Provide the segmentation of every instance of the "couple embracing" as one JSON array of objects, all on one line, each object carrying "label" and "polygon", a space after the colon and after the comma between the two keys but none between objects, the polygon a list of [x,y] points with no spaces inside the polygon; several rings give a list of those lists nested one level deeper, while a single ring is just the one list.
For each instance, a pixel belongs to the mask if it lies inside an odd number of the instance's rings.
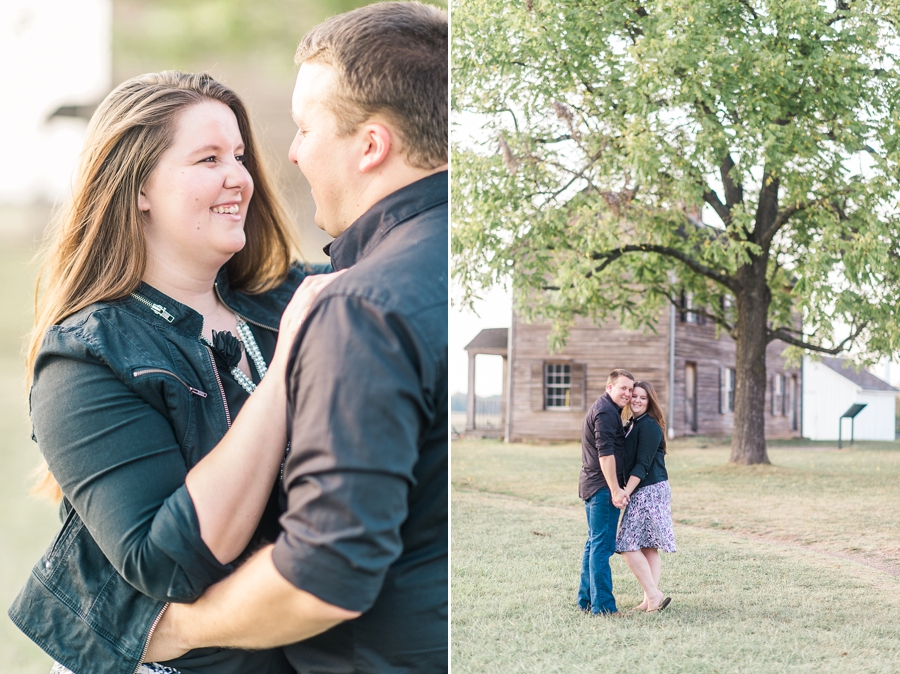
[{"label": "couple embracing", "polygon": [[236,93],[205,74],[157,73],[129,79],[109,94],[91,120],[72,195],[47,246],[28,360],[32,432],[47,465],[44,484],[58,494],[63,527],[30,575],[8,613],[17,626],[55,660],[54,674],[292,674],[296,672],[438,672],[447,670],[447,70],[447,14],[423,4],[388,1],[331,18],[304,37],[295,57],[299,70],[291,108],[298,132],[288,154],[312,187],[316,224],[333,237],[328,268],[299,263],[292,230],[264,164],[245,105]]},{"label": "couple embracing", "polygon": [[[631,611],[654,612],[664,610],[672,600],[659,590],[661,571],[660,551],[676,552],[671,515],[670,492],[664,457],[666,453],[666,424],[654,389],[648,382],[638,381],[627,370],[615,369],[609,375],[605,393],[593,405],[585,417],[582,442],[582,467],[579,479],[579,497],[584,500],[588,526],[588,538],[585,545],[577,604],[581,610],[597,615],[620,616],[613,593],[609,560],[614,552],[621,554],[644,591],[643,601]],[[621,508],[625,511],[619,526],[619,517]]]}]

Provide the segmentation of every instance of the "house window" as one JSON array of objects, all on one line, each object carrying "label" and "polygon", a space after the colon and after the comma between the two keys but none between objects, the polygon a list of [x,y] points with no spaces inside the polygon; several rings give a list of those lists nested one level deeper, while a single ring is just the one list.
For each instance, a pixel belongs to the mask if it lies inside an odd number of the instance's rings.
[{"label": "house window", "polygon": [[706,321],[706,316],[696,313],[691,310],[703,310],[696,306],[693,297],[691,293],[683,291],[681,294],[680,301],[681,308],[680,317],[681,322],[700,325],[704,325]]},{"label": "house window", "polygon": [[721,414],[729,413],[734,411],[734,398],[735,368],[720,368],[719,405],[719,410]]},{"label": "house window", "polygon": [[785,374],[776,374],[773,378],[772,405],[772,416],[783,416],[786,414],[785,385]]},{"label": "house window", "polygon": [[572,406],[572,374],[571,363],[545,363],[544,379],[545,401],[545,409],[551,409],[568,408]]},{"label": "house window", "polygon": [[734,304],[733,298],[729,295],[726,294],[721,296],[721,306],[723,313],[727,313],[733,308]]}]

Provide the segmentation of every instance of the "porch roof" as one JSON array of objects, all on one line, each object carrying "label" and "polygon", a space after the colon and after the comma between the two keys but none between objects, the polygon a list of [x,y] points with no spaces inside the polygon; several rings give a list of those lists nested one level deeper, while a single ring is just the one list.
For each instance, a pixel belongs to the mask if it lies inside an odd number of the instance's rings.
[{"label": "porch roof", "polygon": [[481,330],[476,337],[464,348],[471,357],[478,354],[498,355],[507,356],[508,334],[508,328],[490,328]]}]

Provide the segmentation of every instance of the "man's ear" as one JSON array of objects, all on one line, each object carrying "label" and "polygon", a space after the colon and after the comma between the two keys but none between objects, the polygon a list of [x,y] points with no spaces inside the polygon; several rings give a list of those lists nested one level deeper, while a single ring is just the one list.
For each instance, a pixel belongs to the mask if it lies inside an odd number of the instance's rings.
[{"label": "man's ear", "polygon": [[382,123],[370,122],[363,127],[362,139],[363,143],[363,152],[359,165],[360,173],[367,173],[384,163],[390,153],[392,145],[391,132]]}]

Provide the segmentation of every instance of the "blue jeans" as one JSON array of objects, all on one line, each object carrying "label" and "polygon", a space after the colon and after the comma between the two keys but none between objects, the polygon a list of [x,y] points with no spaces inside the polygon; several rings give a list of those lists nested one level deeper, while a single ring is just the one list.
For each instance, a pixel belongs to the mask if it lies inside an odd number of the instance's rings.
[{"label": "blue jeans", "polygon": [[593,614],[604,613],[616,613],[617,609],[612,590],[612,579],[609,559],[615,552],[615,542],[620,511],[612,502],[610,491],[605,486],[584,502],[588,526],[588,538],[585,544],[580,585],[577,600],[579,608],[591,610]]}]

